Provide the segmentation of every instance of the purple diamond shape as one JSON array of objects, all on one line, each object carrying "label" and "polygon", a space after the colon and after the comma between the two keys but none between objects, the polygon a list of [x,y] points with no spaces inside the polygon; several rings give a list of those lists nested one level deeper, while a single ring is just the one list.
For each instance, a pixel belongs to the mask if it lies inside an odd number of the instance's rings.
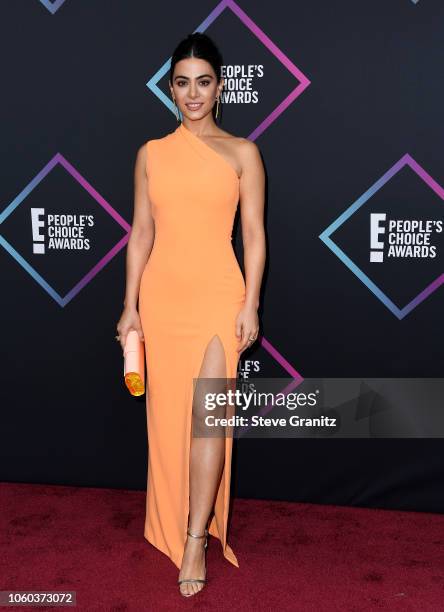
[{"label": "purple diamond shape", "polygon": [[[277,59],[295,76],[299,83],[273,111],[264,119],[260,123],[247,137],[253,141],[271,125],[279,116],[309,85],[310,81],[302,72],[277,46],[249,16],[241,9],[237,3],[232,0],[221,0],[205,20],[196,28],[195,32],[204,32],[220,15],[227,8],[231,10],[242,22]],[[147,87],[152,90],[159,99],[174,113],[174,106],[172,100],[159,88],[157,84],[169,70],[171,63],[171,58],[169,58],[147,83]]]},{"label": "purple diamond shape", "polygon": [[18,252],[0,233],[0,243],[16,260],[48,293],[62,308],[74,298],[96,275],[128,242],[131,227],[120,215],[92,186],[61,154],[57,153],[22,191],[6,208],[0,215],[0,226],[22,202],[51,171],[58,164],[62,165],[65,169],[103,208],[126,232],[124,236],[100,260],[65,296],[61,296]]}]

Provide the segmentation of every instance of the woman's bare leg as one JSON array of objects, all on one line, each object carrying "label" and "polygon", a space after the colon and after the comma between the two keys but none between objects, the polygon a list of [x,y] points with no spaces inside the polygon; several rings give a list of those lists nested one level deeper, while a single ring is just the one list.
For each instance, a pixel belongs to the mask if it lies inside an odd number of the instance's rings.
[{"label": "woman's bare leg", "polygon": [[[199,437],[191,436],[190,461],[190,500],[189,529],[193,534],[202,535],[207,527],[208,520],[213,508],[225,460],[225,440],[223,428],[215,429],[212,437],[208,437],[210,432],[205,423],[205,417],[209,415],[216,416],[225,416],[225,410],[220,408],[209,412],[204,406],[204,395],[208,392],[217,393],[225,390],[226,368],[224,348],[217,334],[208,342],[199,374],[199,380],[195,388],[193,403],[192,428],[195,434],[207,437]],[[205,558],[204,545],[205,539],[187,537],[179,579],[192,578],[205,578]],[[181,593],[187,595],[196,593],[204,587],[203,583],[184,583],[180,585]]]}]

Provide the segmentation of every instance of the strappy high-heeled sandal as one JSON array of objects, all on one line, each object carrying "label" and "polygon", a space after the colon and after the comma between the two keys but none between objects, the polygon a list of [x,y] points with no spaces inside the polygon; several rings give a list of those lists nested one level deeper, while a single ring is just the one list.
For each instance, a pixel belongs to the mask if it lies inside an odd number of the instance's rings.
[{"label": "strappy high-heeled sandal", "polygon": [[[187,583],[201,583],[206,584],[206,567],[205,568],[205,578],[201,579],[194,578],[184,579],[178,580],[178,584]],[[203,535],[198,535],[192,534],[187,528],[187,534],[192,537],[197,538],[205,538],[204,549],[205,553],[208,545],[207,536],[208,538],[208,529],[205,530]],[[183,596],[188,597],[196,594],[197,593],[189,594],[185,594],[181,592],[179,586],[179,590]],[[206,560],[206,554],[205,556],[205,562]],[[206,566],[206,562],[205,565]]]}]

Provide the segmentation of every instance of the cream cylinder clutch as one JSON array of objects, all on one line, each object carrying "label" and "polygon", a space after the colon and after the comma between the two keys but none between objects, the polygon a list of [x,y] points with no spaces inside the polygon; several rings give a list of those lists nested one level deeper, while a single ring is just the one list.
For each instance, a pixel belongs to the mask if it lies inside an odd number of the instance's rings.
[{"label": "cream cylinder clutch", "polygon": [[141,340],[137,331],[131,330],[127,335],[124,350],[124,381],[132,396],[139,396],[145,393],[145,359],[144,342]]}]

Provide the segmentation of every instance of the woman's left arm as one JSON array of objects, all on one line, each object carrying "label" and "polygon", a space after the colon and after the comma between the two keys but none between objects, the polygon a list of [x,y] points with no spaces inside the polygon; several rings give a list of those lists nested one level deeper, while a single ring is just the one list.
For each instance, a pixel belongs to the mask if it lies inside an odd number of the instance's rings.
[{"label": "woman's left arm", "polygon": [[257,311],[259,305],[261,284],[265,265],[266,251],[264,219],[265,183],[265,175],[264,168],[259,150],[256,144],[246,138],[239,148],[242,167],[240,182],[240,205],[244,260],[246,291],[245,303],[237,318],[236,325],[236,334],[241,341],[237,352],[241,352],[250,345],[249,337],[257,338],[259,329],[259,321]]}]

